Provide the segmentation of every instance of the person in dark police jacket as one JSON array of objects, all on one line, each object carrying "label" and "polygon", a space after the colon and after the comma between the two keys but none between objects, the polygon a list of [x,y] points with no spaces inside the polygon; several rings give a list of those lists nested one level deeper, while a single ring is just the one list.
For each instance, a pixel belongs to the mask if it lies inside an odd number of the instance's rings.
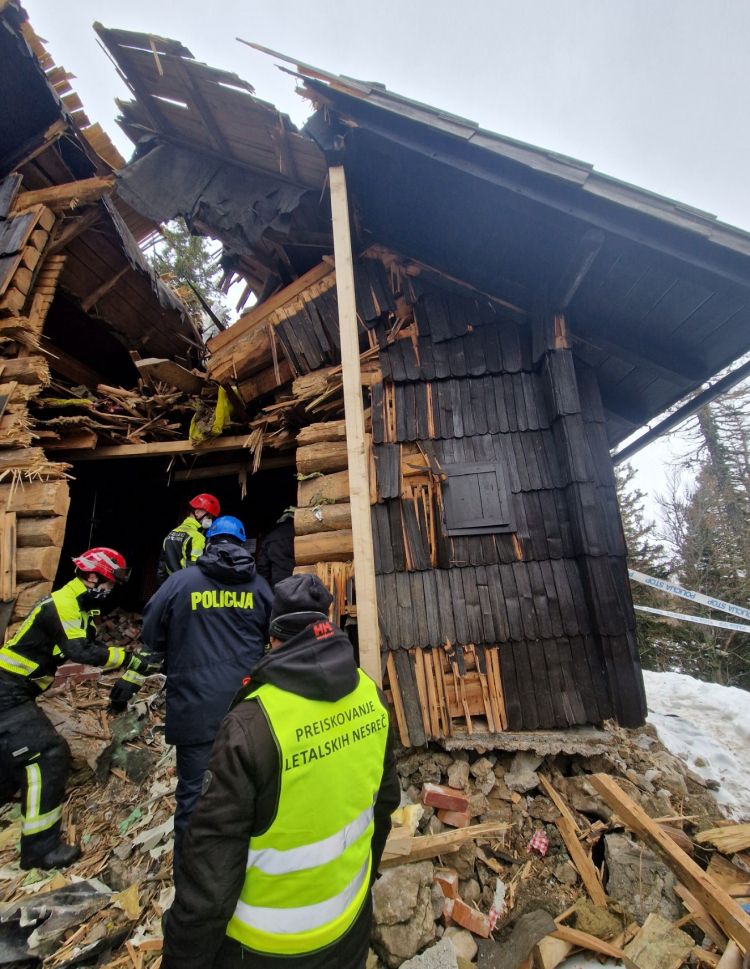
[{"label": "person in dark police jacket", "polygon": [[200,798],[190,821],[174,903],[165,918],[164,969],[362,969],[366,963],[372,916],[370,891],[390,828],[390,816],[400,801],[386,702],[376,685],[357,665],[347,636],[326,617],[332,596],[316,576],[300,574],[278,583],[272,604],[270,650],[254,668],[219,730]]}]

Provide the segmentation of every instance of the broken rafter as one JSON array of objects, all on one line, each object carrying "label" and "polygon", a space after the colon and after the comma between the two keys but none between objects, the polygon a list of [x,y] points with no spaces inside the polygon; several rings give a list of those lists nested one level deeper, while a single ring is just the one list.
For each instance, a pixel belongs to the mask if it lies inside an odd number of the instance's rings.
[{"label": "broken rafter", "polygon": [[84,312],[88,313],[91,308],[111,290],[126,274],[131,268],[130,264],[126,263],[115,275],[106,280],[91,293],[81,301],[81,307]]},{"label": "broken rafter", "polygon": [[68,245],[83,232],[98,221],[102,213],[101,208],[95,205],[74,219],[61,223],[56,235],[52,239],[47,250],[47,255],[53,255],[58,253]]},{"label": "broken rafter", "polygon": [[550,302],[553,312],[563,313],[571,302],[602,248],[606,237],[603,231],[591,229],[584,233],[566,269],[553,289]]}]

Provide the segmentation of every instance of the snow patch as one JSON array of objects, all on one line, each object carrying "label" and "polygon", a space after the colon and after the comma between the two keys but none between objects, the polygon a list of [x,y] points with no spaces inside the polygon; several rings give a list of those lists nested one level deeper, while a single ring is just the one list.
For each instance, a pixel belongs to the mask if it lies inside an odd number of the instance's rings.
[{"label": "snow patch", "polygon": [[648,710],[648,722],[654,726],[661,741],[670,752],[684,761],[692,771],[705,780],[719,782],[715,797],[727,816],[737,820],[750,819],[750,693],[744,690],[701,681],[682,673],[644,671]]}]

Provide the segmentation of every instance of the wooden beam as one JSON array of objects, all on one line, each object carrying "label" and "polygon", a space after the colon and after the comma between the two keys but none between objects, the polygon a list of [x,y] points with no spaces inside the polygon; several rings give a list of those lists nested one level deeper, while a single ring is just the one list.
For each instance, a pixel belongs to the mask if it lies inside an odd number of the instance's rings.
[{"label": "wooden beam", "polygon": [[727,936],[737,941],[746,951],[750,949],[750,918],[730,896],[678,846],[669,837],[619,786],[614,779],[604,774],[590,775],[589,780],[608,805],[629,828],[652,848],[658,852],[669,867],[715,920]]},{"label": "wooden beam", "polygon": [[637,965],[629,959],[623,950],[611,944],[589,934],[566,926],[558,926],[557,930],[551,934],[552,938],[569,943],[577,947],[619,960],[629,969],[638,969]]},{"label": "wooden beam", "polygon": [[[248,455],[247,459],[243,461],[202,467],[181,469],[175,472],[173,476],[175,481],[190,481],[238,475],[243,472],[252,473],[252,458]],[[262,456],[259,472],[282,468],[294,468],[295,464],[293,452],[272,457]]]},{"label": "wooden beam", "polygon": [[127,458],[169,456],[180,454],[190,454],[197,457],[203,454],[225,451],[247,449],[250,434],[218,437],[197,446],[190,440],[184,440],[126,445],[115,445],[99,447],[90,452],[72,452],[65,458],[77,462],[82,461]]},{"label": "wooden beam", "polygon": [[345,421],[352,520],[354,572],[357,595],[357,620],[360,665],[378,685],[382,684],[379,629],[370,503],[369,464],[365,444],[364,410],[362,397],[359,338],[346,180],[343,165],[334,165],[329,168],[329,176],[335,255]]},{"label": "wooden beam", "polygon": [[61,251],[84,231],[95,224],[101,218],[102,210],[98,205],[93,206],[75,218],[68,221],[62,221],[56,233],[52,238],[46,251],[47,256],[56,254]]},{"label": "wooden beam", "polygon": [[131,268],[130,264],[127,262],[117,273],[103,282],[91,293],[81,301],[81,308],[86,313],[118,283],[126,274]]},{"label": "wooden beam", "polygon": [[22,192],[17,196],[14,207],[14,215],[37,204],[42,204],[57,212],[90,204],[112,190],[115,184],[115,175],[101,177],[94,177],[39,189]]},{"label": "wooden beam", "polygon": [[604,232],[594,229],[588,229],[579,241],[567,267],[553,288],[550,302],[553,313],[563,313],[569,305],[602,248],[606,237]]},{"label": "wooden beam", "polygon": [[0,159],[0,171],[12,171],[21,167],[43,152],[66,132],[68,124],[60,118],[43,132],[38,133]]},{"label": "wooden beam", "polygon": [[221,348],[232,343],[240,336],[252,329],[272,312],[282,307],[287,303],[304,292],[307,288],[335,271],[329,262],[321,262],[296,280],[247,312],[227,330],[210,339],[207,344],[209,351],[214,353]]}]

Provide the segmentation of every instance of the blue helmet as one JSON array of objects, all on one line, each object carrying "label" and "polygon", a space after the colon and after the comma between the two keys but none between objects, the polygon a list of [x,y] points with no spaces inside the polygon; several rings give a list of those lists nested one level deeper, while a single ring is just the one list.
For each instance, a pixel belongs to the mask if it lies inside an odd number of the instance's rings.
[{"label": "blue helmet", "polygon": [[225,515],[217,518],[208,529],[206,534],[209,539],[224,535],[232,536],[238,539],[243,543],[246,539],[245,529],[241,521],[236,517]]}]

